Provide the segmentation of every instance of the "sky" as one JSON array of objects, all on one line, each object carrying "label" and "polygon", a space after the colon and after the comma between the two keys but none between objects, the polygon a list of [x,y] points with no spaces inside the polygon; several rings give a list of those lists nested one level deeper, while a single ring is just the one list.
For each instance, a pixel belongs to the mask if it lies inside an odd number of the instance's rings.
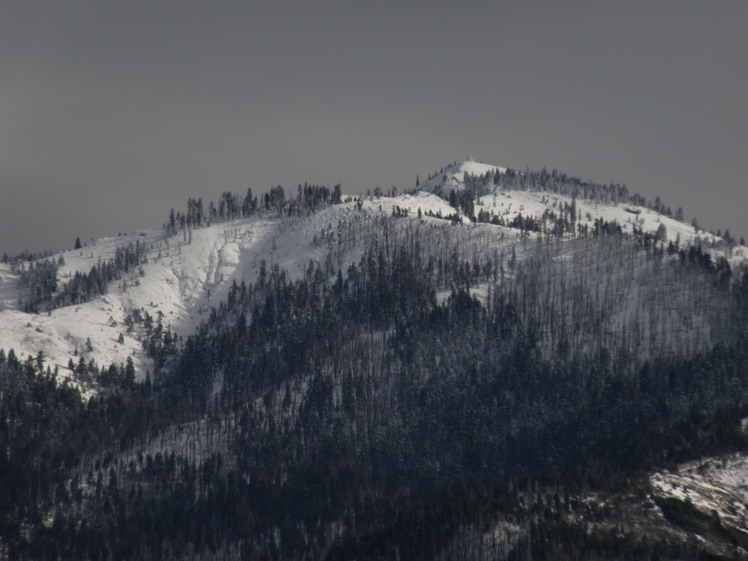
[{"label": "sky", "polygon": [[158,226],[166,220],[170,208],[183,209],[189,196],[216,200],[222,191],[262,193],[277,184],[294,193],[299,183],[342,185],[343,193],[358,194],[377,187],[406,189],[453,161],[472,155],[476,160],[518,169],[557,169],[590,181],[624,183],[632,190],[696,217],[702,227],[748,237],[748,182],[744,167],[748,154],[748,1],[694,0],[603,2],[583,1],[346,2],[206,2],[26,0],[0,3],[0,253],[71,248],[77,236],[84,240]]}]

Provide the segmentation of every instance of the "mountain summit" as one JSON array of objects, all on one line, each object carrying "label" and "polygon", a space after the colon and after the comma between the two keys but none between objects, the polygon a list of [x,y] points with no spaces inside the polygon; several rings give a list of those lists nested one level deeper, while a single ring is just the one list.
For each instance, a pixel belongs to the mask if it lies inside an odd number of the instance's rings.
[{"label": "mountain summit", "polygon": [[476,162],[470,155],[466,160],[451,165],[431,177],[417,186],[419,190],[430,192],[442,197],[448,197],[453,190],[460,190],[465,188],[465,184],[466,178],[472,177],[486,177],[490,175],[506,173],[507,169],[502,167],[493,165]]}]

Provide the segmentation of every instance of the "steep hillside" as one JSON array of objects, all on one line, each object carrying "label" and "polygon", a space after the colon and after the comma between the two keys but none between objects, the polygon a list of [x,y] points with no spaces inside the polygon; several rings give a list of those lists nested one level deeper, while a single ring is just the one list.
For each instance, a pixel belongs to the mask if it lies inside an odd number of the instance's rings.
[{"label": "steep hillside", "polygon": [[339,190],[304,185],[291,199],[278,186],[260,198],[225,193],[217,205],[189,199],[186,212],[171,212],[165,227],[96,241],[63,254],[2,264],[0,297],[0,554],[18,560],[95,559],[649,559],[748,559],[744,533],[745,510],[730,503],[743,500],[748,408],[748,280],[744,248],[699,231],[622,187],[593,185],[553,172],[524,173],[465,161],[449,168],[441,197],[423,190],[396,196],[342,197]]}]

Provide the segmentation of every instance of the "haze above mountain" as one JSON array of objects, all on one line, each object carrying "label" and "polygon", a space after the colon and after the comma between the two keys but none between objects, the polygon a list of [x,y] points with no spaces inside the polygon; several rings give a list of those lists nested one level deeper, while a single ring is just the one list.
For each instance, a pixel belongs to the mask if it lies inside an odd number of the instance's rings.
[{"label": "haze above mountain", "polygon": [[709,230],[729,228],[738,238],[745,236],[746,192],[744,176],[748,50],[744,42],[748,7],[741,1],[624,4],[475,2],[459,7],[422,2],[363,5],[335,1],[322,8],[301,3],[280,3],[260,9],[253,4],[224,4],[205,9],[183,3],[101,4],[28,0],[0,8],[0,65],[3,69],[0,124],[0,253],[68,248],[77,235],[86,240],[158,225],[162,209],[190,196],[216,200],[222,191],[265,190],[280,183],[290,192],[303,182],[342,186],[347,193],[362,194],[377,187],[405,189],[449,159],[472,153],[479,159],[522,169],[556,168],[596,181],[626,183],[632,191],[674,201]]}]

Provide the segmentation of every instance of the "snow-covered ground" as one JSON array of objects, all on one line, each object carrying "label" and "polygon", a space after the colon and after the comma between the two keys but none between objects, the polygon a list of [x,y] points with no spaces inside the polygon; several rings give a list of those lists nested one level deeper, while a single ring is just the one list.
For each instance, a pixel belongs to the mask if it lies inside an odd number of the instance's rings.
[{"label": "snow-covered ground", "polygon": [[613,205],[596,203],[579,199],[572,201],[571,197],[552,193],[505,190],[481,197],[475,213],[484,208],[508,222],[520,214],[526,217],[531,216],[539,218],[548,210],[554,211],[558,216],[565,205],[570,205],[574,202],[577,210],[577,224],[589,226],[591,230],[596,220],[601,219],[607,222],[617,222],[625,232],[631,232],[637,227],[645,232],[656,233],[661,224],[665,226],[668,240],[688,245],[698,242],[708,244],[721,241],[718,237],[703,231],[697,232],[693,226],[666,216],[644,207],[628,204]]},{"label": "snow-covered ground", "polygon": [[676,472],[657,472],[650,477],[655,494],[663,498],[672,497],[691,504],[705,514],[710,515],[716,512],[721,520],[745,533],[748,539],[748,458],[742,454],[705,459],[681,465]]},{"label": "snow-covered ground", "polygon": [[[642,206],[630,204],[604,204],[578,198],[575,202],[578,225],[586,225],[593,229],[595,220],[601,219],[607,222],[617,222],[626,233],[638,228],[645,232],[656,233],[660,226],[664,224],[668,241],[677,242],[684,246],[700,245],[709,250],[714,258],[726,257],[732,265],[746,261],[748,257],[748,247],[736,246],[730,249],[714,249],[709,246],[722,244],[723,239],[708,232],[695,229],[692,225],[674,219]],[[475,213],[485,210],[497,215],[508,223],[519,215],[540,219],[547,210],[554,211],[558,216],[563,208],[573,202],[571,197],[543,191],[498,190],[494,193],[481,197],[475,205]],[[420,184],[419,190],[447,197],[451,191],[464,188],[466,176],[484,176],[488,173],[505,173],[507,168],[478,162],[469,159],[448,167],[443,172]]]},{"label": "snow-covered ground", "polygon": [[[62,252],[52,257],[65,259],[58,272],[58,285],[62,286],[77,272],[88,273],[95,264],[113,258],[117,248],[138,242],[148,247],[148,262],[142,266],[144,274],[132,273],[129,278],[110,283],[107,294],[88,303],[60,308],[39,314],[25,313],[19,309],[19,275],[11,272],[9,265],[0,264],[0,349],[13,349],[21,361],[42,351],[49,367],[59,366],[61,378],[67,376],[69,360],[77,363],[81,355],[88,361],[93,358],[99,366],[125,363],[128,357],[132,357],[140,377],[153,368],[152,361],[146,356],[135,333],[128,334],[123,320],[134,309],[146,310],[154,319],[161,311],[163,324],[184,338],[192,334],[211,308],[225,299],[232,282],[254,282],[264,259],[268,270],[274,263],[287,270],[292,279],[302,276],[310,263],[322,264],[328,251],[327,245],[313,240],[326,229],[334,229],[341,221],[392,215],[395,208],[407,211],[410,218],[416,219],[418,212],[448,215],[455,212],[445,201],[431,194],[420,193],[393,198],[375,197],[360,200],[349,198],[349,202],[325,209],[309,217],[282,219],[276,216],[259,216],[214,225],[171,237],[161,228],[149,229],[126,235],[100,239],[78,250]],[[334,264],[344,268],[361,254],[364,244],[359,244],[342,262]],[[446,222],[425,216],[421,220]],[[118,342],[121,334],[125,343]]]},{"label": "snow-covered ground", "polygon": [[[99,261],[105,261],[113,257],[117,247],[137,242],[148,244],[148,262],[142,266],[144,275],[133,273],[128,278],[110,283],[107,294],[88,303],[60,308],[42,314],[27,314],[18,309],[18,280],[4,264],[0,270],[3,288],[0,292],[0,347],[7,352],[12,348],[20,358],[43,351],[49,365],[59,365],[61,375],[66,377],[68,360],[78,361],[80,354],[87,360],[94,359],[98,365],[123,364],[131,356],[141,377],[153,366],[142,350],[141,342],[128,332],[123,322],[128,313],[136,309],[143,309],[155,318],[160,310],[163,315],[163,323],[170,326],[174,332],[185,337],[193,332],[203,313],[223,297],[232,280],[238,276],[241,282],[243,270],[239,271],[243,253],[260,254],[281,223],[279,219],[269,218],[224,223],[193,231],[191,241],[185,240],[181,234],[169,238],[162,229],[145,230],[128,235],[101,239],[79,250],[68,251],[54,256],[65,261],[58,274],[58,284],[63,285],[76,271],[87,272]],[[125,343],[118,342],[121,333]]]}]

